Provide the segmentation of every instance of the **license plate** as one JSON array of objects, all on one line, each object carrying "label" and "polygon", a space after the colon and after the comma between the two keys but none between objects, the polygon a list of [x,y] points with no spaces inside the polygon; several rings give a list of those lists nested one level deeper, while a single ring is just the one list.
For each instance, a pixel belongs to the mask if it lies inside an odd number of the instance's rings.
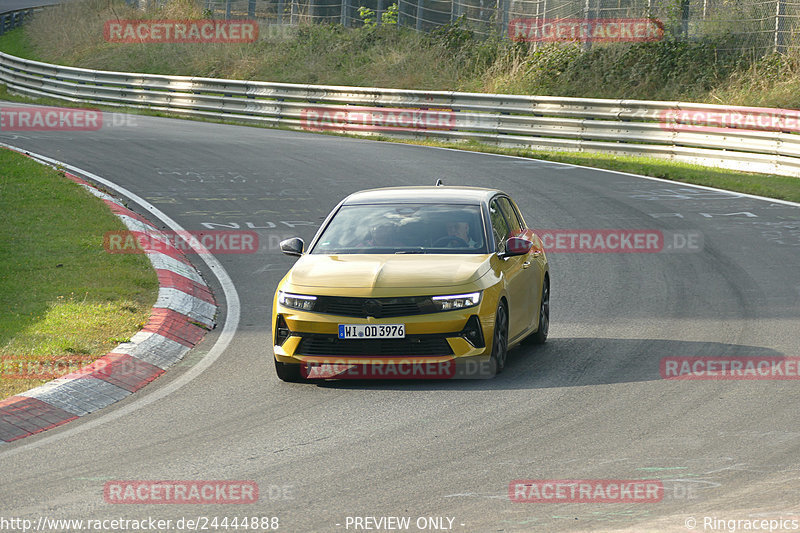
[{"label": "license plate", "polygon": [[341,339],[365,339],[388,338],[405,338],[405,324],[386,324],[380,325],[358,324],[348,325],[350,324],[340,324],[338,336]]}]

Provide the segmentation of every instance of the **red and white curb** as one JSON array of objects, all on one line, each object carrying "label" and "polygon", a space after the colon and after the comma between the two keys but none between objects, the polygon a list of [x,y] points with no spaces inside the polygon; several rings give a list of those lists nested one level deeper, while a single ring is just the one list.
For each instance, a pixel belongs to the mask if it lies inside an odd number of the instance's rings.
[{"label": "red and white curb", "polygon": [[144,249],[157,273],[160,287],[158,296],[147,325],[127,342],[119,345],[110,352],[84,368],[12,397],[0,401],[0,444],[17,440],[66,423],[116,402],[137,391],[156,378],[177,362],[214,327],[217,307],[211,291],[198,272],[186,258],[183,252],[170,245],[167,238],[147,220],[123,206],[114,198],[102,192],[77,176],[67,173],[67,177],[83,186],[92,194],[102,199],[132,232],[146,233],[153,239],[163,237],[157,251]]}]

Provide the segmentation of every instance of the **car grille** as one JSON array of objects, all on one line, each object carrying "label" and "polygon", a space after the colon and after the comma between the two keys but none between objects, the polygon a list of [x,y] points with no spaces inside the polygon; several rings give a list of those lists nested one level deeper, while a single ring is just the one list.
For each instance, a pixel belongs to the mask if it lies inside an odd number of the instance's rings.
[{"label": "car grille", "polygon": [[401,339],[340,339],[335,335],[305,334],[302,339],[296,351],[296,355],[343,356],[441,356],[454,354],[444,335],[429,335],[411,336]]},{"label": "car grille", "polygon": [[383,318],[433,313],[438,311],[430,297],[367,298],[328,296],[318,296],[315,305],[315,311],[328,314],[364,318],[368,317]]}]

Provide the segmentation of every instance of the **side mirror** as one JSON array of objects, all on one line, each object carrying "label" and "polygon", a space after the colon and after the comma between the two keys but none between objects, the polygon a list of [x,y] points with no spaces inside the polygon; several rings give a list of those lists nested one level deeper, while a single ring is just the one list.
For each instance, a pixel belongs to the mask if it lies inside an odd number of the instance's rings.
[{"label": "side mirror", "polygon": [[506,242],[506,250],[502,257],[508,257],[524,255],[530,252],[533,246],[533,242],[517,237],[510,237]]},{"label": "side mirror", "polygon": [[283,253],[287,255],[296,256],[301,256],[303,252],[304,246],[304,241],[299,238],[295,237],[280,242],[280,248]]}]

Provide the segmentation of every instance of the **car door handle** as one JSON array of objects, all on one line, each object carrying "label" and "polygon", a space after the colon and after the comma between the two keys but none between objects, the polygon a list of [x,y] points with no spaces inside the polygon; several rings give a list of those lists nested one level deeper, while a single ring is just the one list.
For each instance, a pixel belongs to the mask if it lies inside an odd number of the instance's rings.
[{"label": "car door handle", "polygon": [[522,266],[525,270],[526,269],[529,267],[530,267],[531,263],[530,261],[525,261]]}]

